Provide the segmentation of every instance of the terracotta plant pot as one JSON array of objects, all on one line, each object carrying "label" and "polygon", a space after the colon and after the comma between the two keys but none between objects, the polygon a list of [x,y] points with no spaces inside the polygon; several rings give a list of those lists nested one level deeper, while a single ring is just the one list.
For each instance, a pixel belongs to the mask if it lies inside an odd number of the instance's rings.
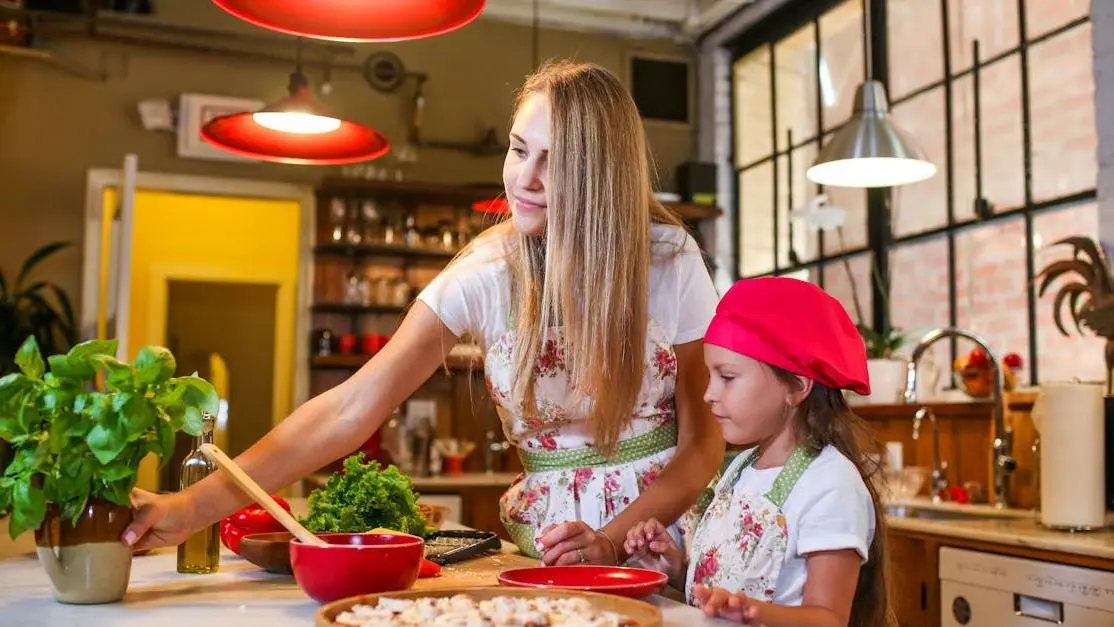
[{"label": "terracotta plant pot", "polygon": [[63,603],[78,604],[95,604],[117,602],[123,597],[128,587],[132,558],[132,549],[120,542],[121,535],[133,518],[133,510],[107,501],[90,501],[74,525],[60,518],[60,510],[52,504],[48,508],[43,523],[35,532],[38,557],[52,582],[56,600]]}]

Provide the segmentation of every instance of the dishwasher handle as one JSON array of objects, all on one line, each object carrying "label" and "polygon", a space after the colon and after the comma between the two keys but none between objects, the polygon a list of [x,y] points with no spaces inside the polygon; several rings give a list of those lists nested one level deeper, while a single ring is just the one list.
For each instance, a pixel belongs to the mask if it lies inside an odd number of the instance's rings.
[{"label": "dishwasher handle", "polygon": [[1062,602],[1039,598],[1034,596],[1014,593],[1014,608],[1016,615],[1044,621],[1055,624],[1064,624],[1064,606]]}]

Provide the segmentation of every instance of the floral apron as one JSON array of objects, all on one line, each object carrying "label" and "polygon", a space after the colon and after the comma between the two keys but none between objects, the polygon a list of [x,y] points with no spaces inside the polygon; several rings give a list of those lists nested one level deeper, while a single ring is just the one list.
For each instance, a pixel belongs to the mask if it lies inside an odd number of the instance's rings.
[{"label": "floral apron", "polygon": [[[500,499],[500,517],[517,547],[528,556],[540,558],[536,543],[541,530],[552,524],[580,520],[594,529],[604,527],[643,492],[672,458],[676,448],[678,432],[674,408],[674,394],[677,370],[676,355],[664,329],[652,320],[648,328],[645,369],[637,405],[611,459],[603,458],[594,446],[593,431],[587,420],[587,407],[570,392],[558,328],[550,332],[552,339],[545,344],[534,369],[536,407],[527,412],[521,399],[513,397],[514,382],[513,361],[515,333],[508,330],[485,353],[485,379],[508,440],[516,446],[526,472],[518,476]],[[674,525],[670,530],[680,542],[680,529]]]},{"label": "floral apron", "polygon": [[706,492],[697,507],[697,524],[692,532],[685,586],[687,602],[694,605],[693,588],[696,584],[721,588],[733,593],[741,592],[754,599],[772,601],[787,548],[788,531],[782,509],[786,500],[799,479],[816,455],[798,447],[791,455],[766,494],[756,494],[734,488],[743,471],[753,464],[759,453],[757,449],[728,469],[714,490]]}]

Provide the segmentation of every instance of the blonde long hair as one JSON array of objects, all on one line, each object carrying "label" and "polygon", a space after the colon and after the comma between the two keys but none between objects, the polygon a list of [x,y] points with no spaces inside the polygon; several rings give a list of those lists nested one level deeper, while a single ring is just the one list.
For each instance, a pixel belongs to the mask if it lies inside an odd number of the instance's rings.
[{"label": "blonde long hair", "polygon": [[550,61],[528,78],[519,92],[515,104],[515,113],[532,94],[547,94],[551,112],[551,142],[548,160],[548,206],[545,236],[520,235],[510,260],[513,316],[518,339],[514,362],[516,391],[526,411],[535,411],[535,364],[547,342],[558,342],[547,330],[562,325],[564,339],[553,347],[563,352],[571,391],[584,399],[598,449],[605,455],[613,453],[622,429],[628,424],[639,395],[643,373],[648,314],[652,222],[681,226],[681,221],[654,198],[649,153],[639,112],[629,92],[613,74],[596,64]]}]

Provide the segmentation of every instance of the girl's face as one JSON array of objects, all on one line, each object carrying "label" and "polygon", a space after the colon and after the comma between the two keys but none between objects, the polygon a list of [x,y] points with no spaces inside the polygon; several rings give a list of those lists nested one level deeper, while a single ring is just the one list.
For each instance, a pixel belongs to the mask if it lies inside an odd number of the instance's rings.
[{"label": "girl's face", "polygon": [[791,409],[801,403],[811,388],[807,379],[799,378],[803,385],[792,388],[777,377],[773,371],[763,363],[720,346],[704,344],[705,361],[710,375],[708,388],[704,396],[721,427],[725,440],[735,445],[754,444],[768,440],[783,432],[795,413]]},{"label": "girl's face", "polygon": [[503,167],[503,180],[516,230],[525,235],[541,235],[545,230],[548,203],[547,186],[548,179],[547,166],[550,143],[550,108],[547,94],[535,92],[525,100],[515,117],[510,134],[510,143]]}]

